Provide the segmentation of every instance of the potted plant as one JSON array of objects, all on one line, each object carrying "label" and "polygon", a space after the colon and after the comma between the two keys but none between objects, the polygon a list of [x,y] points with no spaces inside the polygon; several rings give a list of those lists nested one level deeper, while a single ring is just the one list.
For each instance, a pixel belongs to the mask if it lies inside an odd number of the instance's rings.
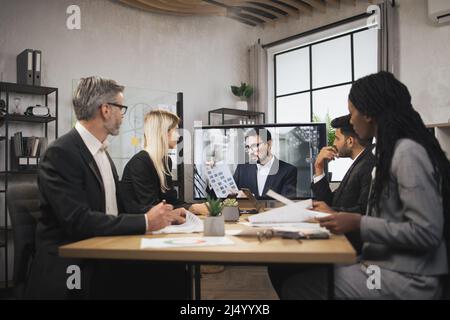
[{"label": "potted plant", "polygon": [[234,95],[240,98],[240,99],[241,100],[236,103],[236,108],[239,109],[243,110],[247,110],[248,108],[247,100],[250,98],[253,93],[254,90],[252,86],[248,85],[244,82],[243,83],[242,81],[240,86],[231,86],[231,90]]},{"label": "potted plant", "polygon": [[[327,111],[327,113],[325,117],[325,121],[322,121],[320,117],[315,114],[313,116],[313,122],[325,122],[326,124],[327,134],[327,138],[328,146],[331,147],[334,145],[334,141],[336,136],[336,130],[331,126],[331,122],[332,120],[330,115]],[[328,181],[332,181],[332,172],[328,171]]]},{"label": "potted plant", "polygon": [[225,236],[225,229],[224,218],[222,214],[222,210],[223,204],[219,199],[214,199],[208,196],[207,198],[206,205],[208,209],[208,215],[205,219],[204,224],[204,236]]},{"label": "potted plant", "polygon": [[322,121],[322,120],[318,115],[314,114],[313,117],[313,122],[324,122],[326,123],[327,135],[328,146],[333,146],[335,138],[335,130],[331,125],[331,117],[327,111],[327,113],[325,117],[325,121]]},{"label": "potted plant", "polygon": [[223,207],[222,212],[225,221],[238,221],[239,219],[239,211],[237,199],[229,198],[223,201]]}]

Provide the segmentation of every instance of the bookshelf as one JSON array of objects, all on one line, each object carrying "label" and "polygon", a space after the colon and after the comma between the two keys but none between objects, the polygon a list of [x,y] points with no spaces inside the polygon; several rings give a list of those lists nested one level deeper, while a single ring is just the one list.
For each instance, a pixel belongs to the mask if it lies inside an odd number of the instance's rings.
[{"label": "bookshelf", "polygon": [[[265,124],[265,113],[263,112],[252,111],[235,109],[229,108],[220,108],[218,109],[210,110],[208,113],[208,125],[213,125],[213,115],[219,115],[221,122],[215,124],[222,124],[220,125],[229,124],[240,124],[238,120],[247,121],[251,121],[255,124]],[[228,120],[225,117],[228,116],[234,116],[234,119]]]},{"label": "bookshelf", "polygon": [[[39,157],[35,155],[16,155],[11,138],[13,138],[15,133],[20,132],[30,126],[42,126],[43,135],[38,138],[44,138],[47,143],[49,143],[49,125],[54,126],[54,139],[57,139],[58,125],[58,88],[26,85],[6,82],[0,82],[0,99],[5,100],[6,111],[6,115],[0,115],[0,148],[4,148],[4,157],[1,159],[3,163],[0,169],[0,196],[4,196],[4,206],[0,210],[3,216],[3,221],[0,221],[0,250],[4,250],[4,261],[0,261],[0,270],[4,270],[5,288],[9,288],[8,265],[9,257],[8,250],[12,228],[9,223],[8,214],[8,199],[7,195],[8,187],[8,182],[16,177],[21,176],[34,177],[37,173],[37,168],[39,161]],[[51,116],[31,116],[20,114],[10,114],[11,108],[11,96],[18,94],[44,97],[44,105],[49,107]],[[52,105],[48,105],[51,98],[53,98]],[[46,150],[43,147],[41,154]]]}]

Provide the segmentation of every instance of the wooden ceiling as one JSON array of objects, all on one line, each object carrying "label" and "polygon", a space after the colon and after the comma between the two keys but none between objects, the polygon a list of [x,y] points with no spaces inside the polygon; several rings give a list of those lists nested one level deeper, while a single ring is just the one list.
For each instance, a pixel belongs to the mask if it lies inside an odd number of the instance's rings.
[{"label": "wooden ceiling", "polygon": [[118,0],[122,3],[148,11],[156,13],[184,16],[200,15],[204,16],[207,15],[226,16],[252,26],[259,26],[270,25],[279,21],[291,18],[298,18],[303,15],[309,16],[316,14],[325,13],[328,6],[338,7],[341,5],[356,5],[356,1],[363,1],[367,3],[372,3],[372,0]]}]

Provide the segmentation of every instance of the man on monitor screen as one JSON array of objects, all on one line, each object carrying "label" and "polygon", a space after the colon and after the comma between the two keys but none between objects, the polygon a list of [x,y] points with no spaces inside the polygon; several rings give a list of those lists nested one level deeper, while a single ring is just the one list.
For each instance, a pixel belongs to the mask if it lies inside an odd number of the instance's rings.
[{"label": "man on monitor screen", "polygon": [[245,150],[248,156],[248,163],[238,165],[234,174],[234,178],[238,188],[246,188],[250,189],[257,199],[265,198],[268,190],[272,190],[288,198],[296,198],[297,176],[297,167],[280,160],[272,154],[272,137],[270,132],[264,128],[252,128],[245,136]]}]

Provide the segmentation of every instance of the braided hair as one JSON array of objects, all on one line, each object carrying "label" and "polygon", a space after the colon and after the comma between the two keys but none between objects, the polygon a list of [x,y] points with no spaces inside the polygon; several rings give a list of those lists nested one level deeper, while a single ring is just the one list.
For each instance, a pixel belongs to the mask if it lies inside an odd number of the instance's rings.
[{"label": "braided hair", "polygon": [[362,78],[356,81],[350,90],[349,99],[357,110],[364,115],[375,119],[377,124],[376,148],[377,168],[374,182],[369,200],[369,206],[379,208],[380,199],[383,188],[389,185],[390,169],[396,143],[399,139],[408,138],[420,144],[425,148],[433,166],[436,180],[441,183],[441,188],[444,212],[444,235],[449,241],[450,199],[450,163],[436,138],[425,126],[419,114],[413,107],[411,103],[411,97],[407,87],[388,72],[380,72]]}]

